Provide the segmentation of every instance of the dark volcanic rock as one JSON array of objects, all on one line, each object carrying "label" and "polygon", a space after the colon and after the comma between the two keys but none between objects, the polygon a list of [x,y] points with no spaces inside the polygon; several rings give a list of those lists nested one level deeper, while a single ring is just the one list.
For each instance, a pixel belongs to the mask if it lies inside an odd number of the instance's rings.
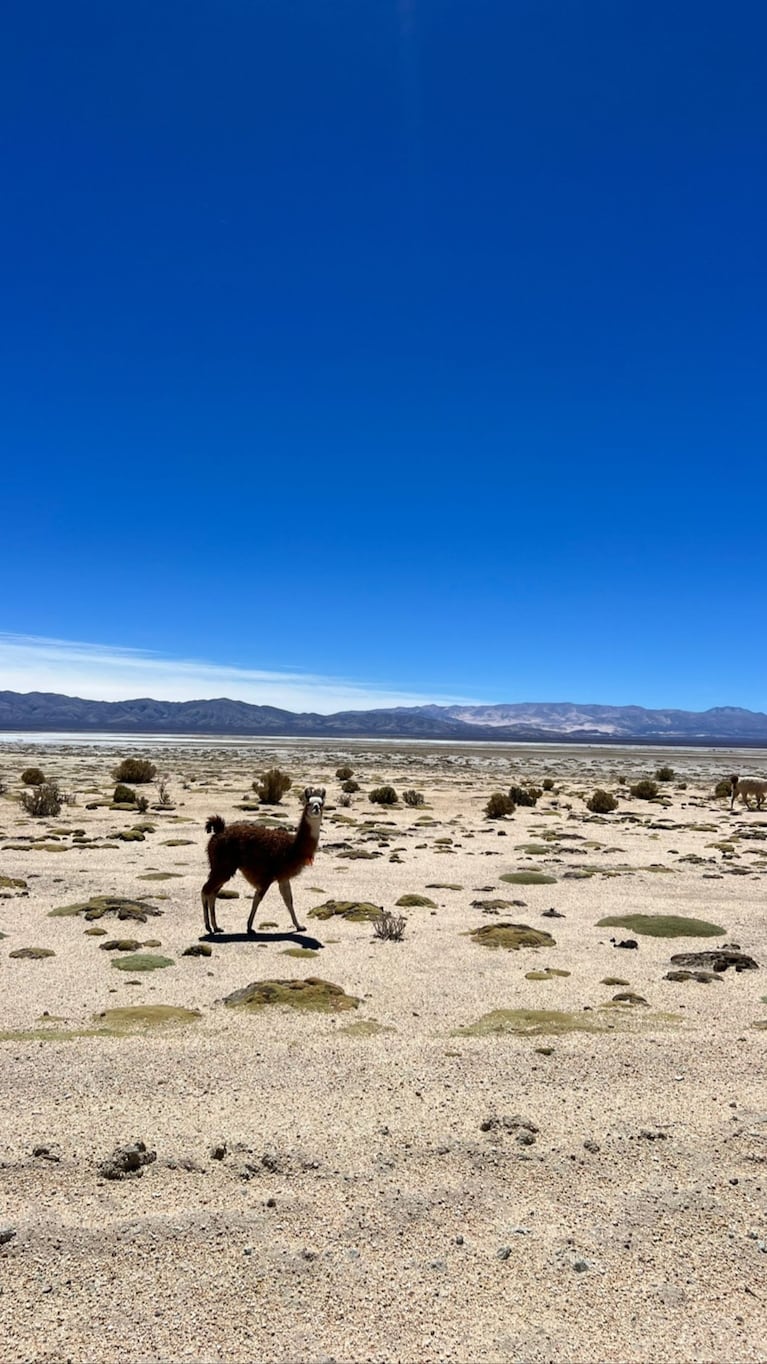
[{"label": "dark volcanic rock", "polygon": [[156,1161],[156,1151],[148,1151],[144,1141],[138,1141],[134,1143],[116,1147],[111,1156],[99,1163],[98,1172],[104,1179],[117,1180],[132,1176],[139,1177],[143,1172],[143,1167]]},{"label": "dark volcanic rock", "polygon": [[690,970],[706,970],[722,973],[732,966],[737,972],[760,969],[752,957],[730,947],[705,951],[675,954],[670,958],[672,966]]}]

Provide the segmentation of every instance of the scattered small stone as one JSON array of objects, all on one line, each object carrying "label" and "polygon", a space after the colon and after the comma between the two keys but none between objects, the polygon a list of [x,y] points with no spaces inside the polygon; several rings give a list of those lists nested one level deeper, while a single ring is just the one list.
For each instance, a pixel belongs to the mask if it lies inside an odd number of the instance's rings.
[{"label": "scattered small stone", "polygon": [[524,1132],[534,1137],[539,1131],[538,1126],[531,1121],[517,1114],[512,1116],[506,1115],[500,1117],[492,1115],[482,1120],[480,1127],[481,1132],[504,1131],[511,1133]]},{"label": "scattered small stone", "polygon": [[499,1248],[496,1252],[496,1258],[500,1261],[507,1261],[511,1255],[511,1246],[505,1245]]},{"label": "scattered small stone", "polygon": [[563,918],[566,916],[552,907],[542,912],[542,917],[557,918]]},{"label": "scattered small stone", "polygon": [[0,1245],[8,1244],[17,1234],[16,1229],[10,1226],[0,1226]]},{"label": "scattered small stone", "polygon": [[583,1142],[583,1149],[592,1154],[598,1154],[601,1148],[598,1143],[591,1139],[589,1139]]},{"label": "scattered small stone", "polygon": [[211,1159],[219,1161],[223,1160],[227,1153],[227,1145],[225,1141],[221,1141],[213,1144],[209,1149],[209,1155]]},{"label": "scattered small stone", "polygon": [[746,970],[756,970],[760,968],[753,958],[730,946],[707,951],[674,954],[670,959],[672,966],[691,970],[699,969],[722,973],[732,966],[738,974]]},{"label": "scattered small stone", "polygon": [[572,1265],[574,1271],[578,1273],[586,1272],[592,1268],[592,1263],[582,1257],[578,1257],[573,1260]]},{"label": "scattered small stone", "polygon": [[209,957],[213,954],[211,945],[207,943],[198,942],[192,944],[182,952],[181,956]]},{"label": "scattered small stone", "polygon": [[638,945],[637,941],[632,939],[624,940],[617,942],[615,940],[611,939],[615,947],[623,949],[637,949]]}]

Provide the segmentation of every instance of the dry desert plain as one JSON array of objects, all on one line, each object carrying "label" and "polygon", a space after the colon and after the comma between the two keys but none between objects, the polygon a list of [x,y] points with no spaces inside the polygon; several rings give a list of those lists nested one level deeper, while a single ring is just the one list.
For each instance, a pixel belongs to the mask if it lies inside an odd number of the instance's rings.
[{"label": "dry desert plain", "polygon": [[[732,770],[760,776],[767,754],[627,749],[192,741],[26,742],[6,738],[0,746],[3,899],[0,903],[0,1352],[3,1360],[110,1364],[194,1361],[457,1361],[749,1361],[767,1359],[767,1030],[767,814],[713,797],[714,784]],[[293,884],[301,935],[272,887],[247,938],[248,886],[238,873],[218,907],[222,932],[205,956],[184,954],[200,945],[207,815],[297,823],[304,786],[327,786],[327,807],[317,859]],[[313,977],[341,987],[330,1012],[270,1003],[254,1009],[227,1007],[225,997],[251,983]],[[114,766],[128,754],[148,755],[167,776],[170,806],[158,809],[158,785],[134,788],[150,800],[146,813],[111,808]],[[19,805],[21,771],[36,764],[75,799],[55,818],[30,818]],[[762,968],[669,979],[672,956],[734,944]],[[402,942],[377,940],[371,920],[312,914],[329,902],[379,905],[406,918]],[[687,917],[713,925],[711,936],[656,936],[599,920],[635,914]],[[484,817],[490,793],[549,779],[555,788],[503,821]],[[275,763],[294,779],[279,808],[257,808],[251,781]],[[512,923],[549,935],[536,945],[490,946],[470,933]],[[654,802],[630,797],[627,787],[665,762],[676,770]],[[375,806],[367,792],[383,783],[423,793],[423,806]],[[614,814],[590,815],[584,800],[599,786],[619,796]],[[350,765],[361,789],[343,806],[337,767]],[[127,920],[95,899],[107,896],[134,903]],[[14,956],[29,947],[52,955]]]}]

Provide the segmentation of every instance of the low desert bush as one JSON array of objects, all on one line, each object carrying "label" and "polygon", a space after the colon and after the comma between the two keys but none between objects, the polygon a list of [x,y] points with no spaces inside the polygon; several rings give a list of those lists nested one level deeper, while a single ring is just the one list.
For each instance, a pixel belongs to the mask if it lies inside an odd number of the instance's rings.
[{"label": "low desert bush", "polygon": [[405,805],[409,807],[419,807],[424,805],[425,801],[423,793],[413,789],[403,792],[402,798]]},{"label": "low desert bush", "polygon": [[343,782],[341,790],[345,793],[350,795],[359,791],[360,787],[358,782],[352,778],[348,778]]},{"label": "low desert bush", "polygon": [[172,806],[172,800],[168,784],[168,775],[163,775],[158,782],[158,803],[161,809],[166,809]]},{"label": "low desert bush", "polygon": [[550,792],[554,790],[555,786],[554,780],[550,778],[545,778],[542,783],[542,788],[544,792]]},{"label": "low desert bush", "polygon": [[587,807],[592,813],[605,814],[613,812],[617,808],[618,802],[612,794],[600,788],[594,791],[592,795],[586,803]]},{"label": "low desert bush", "polygon": [[144,813],[149,809],[149,802],[147,797],[143,795],[136,797],[135,804],[137,812]]},{"label": "low desert bush", "polygon": [[723,778],[718,781],[714,789],[714,794],[715,798],[729,798],[732,793],[732,784],[730,778]]},{"label": "low desert bush", "polygon": [[60,814],[64,799],[56,783],[52,781],[36,785],[29,791],[23,792],[20,797],[20,804],[27,813],[35,817],[56,816]]},{"label": "low desert bush", "polygon": [[500,819],[512,814],[515,809],[515,805],[510,796],[500,792],[495,792],[489,798],[485,810],[486,817],[490,819]]},{"label": "low desert bush", "polygon": [[390,912],[382,909],[381,913],[373,922],[374,935],[377,939],[392,941],[402,941],[407,920],[402,915],[396,916]]},{"label": "low desert bush", "polygon": [[119,782],[141,784],[153,781],[156,775],[156,766],[148,759],[133,757],[122,759],[120,764],[114,769],[112,774],[115,780]]},{"label": "low desert bush", "polygon": [[630,788],[630,793],[633,797],[641,799],[651,800],[656,798],[658,794],[658,786],[656,782],[650,779],[642,779]]},{"label": "low desert bush", "polygon": [[21,781],[24,786],[39,786],[46,782],[46,777],[41,769],[35,767],[31,767],[24,770],[21,776]]},{"label": "low desert bush", "polygon": [[136,800],[136,792],[124,784],[118,783],[114,791],[113,800],[114,804],[135,804]]},{"label": "low desert bush", "polygon": [[342,794],[338,799],[338,805],[343,808],[349,808],[351,805],[351,794]]},{"label": "low desert bush", "polygon": [[341,781],[346,781],[353,777],[353,769],[348,765],[341,765],[336,771],[336,778]]},{"label": "low desert bush", "polygon": [[292,780],[287,774],[275,767],[264,772],[259,780],[253,781],[252,786],[262,804],[280,804],[283,795],[292,787]]},{"label": "low desert bush", "polygon": [[664,765],[655,770],[655,779],[659,782],[668,782],[673,780],[675,776],[675,770],[670,766]]},{"label": "low desert bush", "polygon": [[536,805],[539,793],[536,788],[524,788],[513,784],[509,791],[509,797],[515,806],[528,807],[532,807]]},{"label": "low desert bush", "polygon": [[398,796],[394,787],[388,784],[382,786],[373,790],[369,794],[368,799],[374,803],[388,806],[396,804],[398,800]]}]

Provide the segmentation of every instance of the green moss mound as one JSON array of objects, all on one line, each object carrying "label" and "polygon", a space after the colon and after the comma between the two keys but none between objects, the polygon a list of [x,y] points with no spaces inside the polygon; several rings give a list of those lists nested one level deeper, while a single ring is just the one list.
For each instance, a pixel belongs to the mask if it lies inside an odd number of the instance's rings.
[{"label": "green moss mound", "polygon": [[338,916],[355,923],[373,922],[379,918],[381,911],[380,907],[368,902],[350,901],[341,901],[332,899],[309,911],[309,917],[325,920]]},{"label": "green moss mound", "polygon": [[396,907],[403,907],[414,908],[418,907],[433,908],[437,908],[436,903],[428,897],[420,894],[409,893],[401,896],[396,902]]},{"label": "green moss mound", "polygon": [[144,881],[152,881],[156,882],[165,881],[171,879],[182,879],[182,874],[159,871],[140,874],[137,879]]},{"label": "green moss mound", "polygon": [[642,935],[665,938],[722,936],[727,931],[720,926],[698,919],[675,915],[628,914],[607,916],[597,922],[597,927],[616,927]]},{"label": "green moss mound", "polygon": [[292,947],[283,950],[281,954],[296,958],[316,958],[319,954],[317,950],[303,947]]},{"label": "green moss mound", "polygon": [[29,960],[39,960],[56,956],[54,951],[50,949],[33,946],[16,949],[9,953],[9,958]]},{"label": "green moss mound", "polygon": [[168,967],[174,964],[173,959],[159,955],[148,953],[133,953],[122,957],[113,959],[110,964],[117,970],[133,972],[147,972]]},{"label": "green moss mound", "polygon": [[456,1035],[467,1037],[484,1037],[496,1035],[512,1035],[525,1037],[548,1036],[559,1036],[577,1032],[597,1034],[619,1031],[634,1031],[640,1028],[672,1026],[683,1022],[678,1016],[670,1013],[640,1014],[630,1007],[615,1005],[608,1011],[595,1010],[575,1012],[554,1010],[498,1009],[484,1015],[474,1023],[460,1029]]},{"label": "green moss mound", "polygon": [[20,890],[27,889],[27,883],[24,879],[5,876],[0,876],[0,890]]},{"label": "green moss mound", "polygon": [[89,921],[97,920],[108,914],[114,914],[119,920],[128,921],[146,922],[149,916],[160,916],[164,912],[143,901],[117,896],[93,896],[89,900],[55,908],[49,912],[48,917],[67,917],[81,914]]},{"label": "green moss mound", "polygon": [[470,931],[470,935],[477,944],[492,948],[503,948],[509,950],[518,950],[522,947],[556,947],[555,939],[546,931],[534,929],[524,924],[506,923],[484,925]]},{"label": "green moss mound", "polygon": [[224,998],[223,1002],[228,1007],[241,1007],[252,1011],[259,1010],[267,1005],[286,1005],[292,1008],[314,1012],[342,1012],[358,1008],[360,1002],[358,998],[347,995],[340,986],[316,977],[296,980],[266,980],[250,984]]},{"label": "green moss mound", "polygon": [[157,1004],[117,1007],[105,1010],[94,1015],[94,1020],[102,1026],[100,1031],[114,1034],[141,1031],[149,1027],[166,1026],[170,1024],[187,1024],[199,1021],[203,1016],[198,1010],[175,1006]]},{"label": "green moss mound", "polygon": [[533,981],[547,981],[559,977],[564,978],[569,977],[571,973],[569,971],[555,968],[547,968],[543,970],[536,970],[526,973],[525,979]]},{"label": "green moss mound", "polygon": [[507,883],[521,885],[535,885],[552,884],[556,883],[556,877],[541,872],[529,871],[518,871],[520,872],[509,873],[501,875],[500,880]]},{"label": "green moss mound", "polygon": [[394,1033],[397,1029],[380,1024],[376,1019],[355,1021],[336,1029],[335,1035],[343,1035],[351,1037],[362,1038],[370,1037],[386,1033]]}]

